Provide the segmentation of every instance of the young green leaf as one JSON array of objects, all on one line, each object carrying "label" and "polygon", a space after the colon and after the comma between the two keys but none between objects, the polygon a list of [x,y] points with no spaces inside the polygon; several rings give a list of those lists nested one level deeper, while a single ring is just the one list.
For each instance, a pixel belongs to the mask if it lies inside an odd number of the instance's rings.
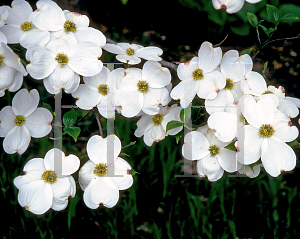
[{"label": "young green leaf", "polygon": [[299,19],[295,14],[291,13],[285,15],[280,19],[283,20],[288,20],[295,19]]},{"label": "young green leaf", "polygon": [[128,172],[133,176],[136,174],[140,174],[138,172],[133,169],[132,169]]},{"label": "young green leaf", "polygon": [[262,164],[261,159],[258,160],[258,161],[252,164],[248,165],[253,172],[254,172],[253,167],[254,169],[254,166],[261,164]]},{"label": "young green leaf", "polygon": [[66,127],[70,127],[73,126],[77,119],[77,115],[76,111],[72,108],[70,111],[66,112],[63,116],[63,123]]},{"label": "young green leaf", "polygon": [[292,146],[296,145],[300,145],[298,141],[296,140],[294,140],[290,142],[285,143],[287,144],[292,147]]},{"label": "young green leaf", "polygon": [[256,15],[252,13],[248,12],[247,15],[248,20],[251,25],[256,28],[257,28],[259,23],[258,24],[258,19]]},{"label": "young green leaf", "polygon": [[241,56],[245,54],[249,54],[247,55],[251,54],[252,50],[253,50],[253,48],[249,48],[244,50],[240,53],[240,57]]},{"label": "young green leaf", "polygon": [[186,109],[182,109],[180,112],[180,116],[181,122],[185,123],[184,122],[185,110]]},{"label": "young green leaf", "polygon": [[275,24],[277,26],[280,21],[281,18],[280,13],[280,12],[277,7],[267,4],[265,5],[267,6],[266,9],[267,13],[269,18],[271,22]]},{"label": "young green leaf", "polygon": [[120,153],[119,156],[125,155],[123,156],[131,157],[127,154],[125,153]]},{"label": "young green leaf", "polygon": [[77,141],[77,139],[81,131],[82,130],[78,127],[70,127],[66,128],[63,128],[63,130],[75,140],[76,143]]},{"label": "young green leaf", "polygon": [[168,123],[166,127],[166,132],[169,130],[179,127],[183,125],[183,123],[179,121],[172,121],[168,122]]},{"label": "young green leaf", "polygon": [[180,133],[179,131],[179,133],[175,135],[176,143],[177,145],[179,142],[179,141],[183,134],[182,130]]},{"label": "young green leaf", "polygon": [[42,107],[48,109],[52,114],[53,111],[51,105],[48,104],[43,102],[42,105]]},{"label": "young green leaf", "polygon": [[224,148],[228,149],[232,151],[236,151],[235,142],[235,141],[231,143],[224,147]]},{"label": "young green leaf", "polygon": [[125,5],[128,3],[128,0],[121,0],[122,4]]},{"label": "young green leaf", "polygon": [[268,61],[267,60],[264,64],[263,71],[263,73],[266,69],[268,65]]}]

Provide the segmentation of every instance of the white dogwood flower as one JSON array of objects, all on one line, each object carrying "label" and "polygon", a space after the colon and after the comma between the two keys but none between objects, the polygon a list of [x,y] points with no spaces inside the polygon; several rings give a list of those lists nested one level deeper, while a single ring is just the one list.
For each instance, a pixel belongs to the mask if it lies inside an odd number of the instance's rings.
[{"label": "white dogwood flower", "polygon": [[[121,143],[118,137],[114,135],[109,135],[104,140],[101,136],[95,135],[88,140],[87,147],[87,153],[90,160],[85,163],[81,168],[79,172],[79,182],[80,186],[84,192],[83,198],[85,203],[89,208],[94,209],[98,208],[101,203],[106,207],[110,208],[116,205],[119,199],[119,190],[124,190],[130,188],[133,182],[133,178],[130,173],[131,167],[126,161],[118,156],[121,150]],[[112,154],[113,162],[108,165],[108,153]],[[108,151],[108,144],[113,147],[112,151]]]},{"label": "white dogwood flower", "polygon": [[106,42],[106,39],[102,32],[89,26],[89,20],[87,16],[77,13],[66,10],[63,11],[55,2],[48,0],[41,0],[36,3],[38,9],[32,13],[31,19],[34,25],[41,29],[45,31],[52,31],[56,38],[64,37],[62,36],[67,35],[71,35],[76,38],[78,43],[84,42],[86,41],[91,42],[100,47],[104,46]]},{"label": "white dogwood flower", "polygon": [[15,95],[12,101],[12,106],[7,106],[3,108],[0,112],[0,137],[5,137],[3,143],[3,147],[5,152],[9,154],[13,154],[17,152],[20,154],[24,153],[28,147],[32,137],[36,138],[40,138],[45,136],[50,133],[52,128],[51,124],[53,117],[49,110],[45,109],[46,108],[37,107],[39,103],[39,95],[38,91],[34,89],[29,92],[25,89],[22,89]]},{"label": "white dogwood flower", "polygon": [[158,114],[160,109],[159,105],[164,105],[168,104],[170,100],[169,93],[165,86],[169,84],[171,80],[171,76],[170,71],[166,68],[161,66],[158,62],[154,61],[147,61],[144,65],[142,70],[137,68],[129,68],[125,70],[121,68],[116,69],[111,73],[112,77],[116,77],[116,84],[117,90],[114,97],[114,104],[116,107],[121,106],[121,114],[126,117],[133,117],[137,115],[141,110],[145,113],[151,115]]},{"label": "white dogwood flower", "polygon": [[170,130],[166,132],[166,127],[169,121],[180,121],[180,111],[183,109],[175,104],[170,107],[166,106],[165,107],[161,107],[159,113],[155,115],[151,115],[143,114],[141,118],[137,123],[137,128],[134,134],[137,138],[138,137],[144,136],[144,141],[147,146],[152,146],[153,142],[158,142],[164,138],[169,135],[175,135],[182,130],[183,126],[178,127]]},{"label": "white dogwood flower", "polygon": [[7,19],[9,14],[8,7],[9,6],[0,6],[0,28],[4,25]]},{"label": "white dogwood flower", "polygon": [[224,170],[228,172],[234,172],[240,169],[243,166],[236,160],[236,152],[232,151],[223,147],[229,144],[219,141],[215,136],[213,130],[209,129],[205,132],[207,132],[206,136],[201,133],[201,129],[187,133],[184,138],[184,144],[182,148],[182,153],[184,157],[189,160],[197,160],[197,171],[200,177],[207,176],[210,181],[215,181],[221,178],[224,172]]},{"label": "white dogwood flower", "polygon": [[243,6],[245,1],[252,4],[257,3],[263,0],[212,0],[212,1],[214,8],[218,10],[218,9],[225,8],[227,13],[231,14],[234,13],[235,13],[241,10]]},{"label": "white dogwood flower", "polygon": [[50,34],[48,31],[44,31],[39,29],[31,23],[30,16],[33,11],[30,5],[27,1],[21,0],[14,0],[12,3],[12,8],[8,8],[9,12],[9,15],[7,19],[6,24],[0,30],[7,36],[8,43],[12,44],[16,44],[18,43],[25,48],[32,46],[37,44],[44,45],[48,42],[50,38]]},{"label": "white dogwood flower", "polygon": [[180,103],[182,108],[189,106],[196,94],[201,98],[208,99],[212,99],[216,98],[218,92],[225,87],[226,83],[225,76],[220,72],[215,70],[221,61],[222,55],[222,51],[220,47],[214,48],[211,43],[207,42],[203,42],[200,48],[198,53],[198,57],[194,57],[190,62],[186,63],[180,63],[177,69],[178,76],[181,81],[170,93],[171,97],[176,100],[180,98]]},{"label": "white dogwood flower", "polygon": [[13,52],[11,48],[6,45],[4,36],[2,38],[0,33],[0,89],[0,97],[4,96],[6,90],[13,92],[17,91],[21,86],[23,82],[23,76],[27,75],[27,73],[24,67],[21,62],[20,58]]},{"label": "white dogwood flower", "polygon": [[[25,174],[14,179],[14,184],[19,190],[18,197],[18,201],[20,205],[35,214],[39,215],[43,214],[51,208],[56,211],[60,211],[66,208],[68,204],[68,196],[74,197],[76,192],[76,186],[75,181],[71,175],[78,170],[80,163],[79,158],[76,156],[71,154],[67,157],[60,149],[54,148],[47,152],[44,158],[34,158],[28,161],[23,168],[24,173]],[[61,165],[62,175],[57,175],[55,168],[56,163]],[[57,161],[61,160],[61,162]]]},{"label": "white dogwood flower", "polygon": [[26,59],[31,62],[26,67],[27,70],[32,77],[36,79],[44,79],[44,84],[47,91],[52,94],[56,94],[63,88],[66,93],[72,93],[78,88],[80,81],[79,75],[90,77],[96,75],[102,70],[103,64],[99,59],[102,53],[101,48],[93,43],[89,42],[84,42],[77,44],[77,41],[74,36],[68,35],[63,38],[52,40],[44,47],[37,45],[28,49],[26,53]]},{"label": "white dogwood flower", "polygon": [[132,65],[141,63],[141,58],[142,58],[146,60],[161,61],[163,59],[159,56],[161,56],[163,52],[160,48],[152,46],[146,47],[136,44],[123,43],[111,44],[108,43],[102,48],[111,53],[117,54],[116,59],[120,61],[120,62],[127,63]]}]

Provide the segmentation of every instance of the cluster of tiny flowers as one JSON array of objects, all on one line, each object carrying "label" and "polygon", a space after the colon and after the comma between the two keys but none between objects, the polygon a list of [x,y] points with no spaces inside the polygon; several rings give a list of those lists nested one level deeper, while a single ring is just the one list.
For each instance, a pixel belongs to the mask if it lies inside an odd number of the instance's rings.
[{"label": "cluster of tiny flowers", "polygon": [[[286,97],[283,87],[267,86],[266,82],[262,75],[256,72],[252,71],[253,63],[249,55],[241,55],[235,50],[230,50],[223,55],[220,48],[213,48],[210,43],[204,42],[201,46],[197,56],[186,64],[181,63],[178,68],[178,76],[182,81],[171,92],[172,98],[179,99],[183,108],[187,107],[191,102],[196,94],[201,98],[205,99],[205,108],[209,116],[207,124],[185,135],[182,151],[183,156],[189,160],[197,160],[197,171],[200,177],[207,176],[210,181],[215,181],[221,178],[225,171],[231,173],[237,171],[250,177],[255,177],[259,174],[261,166],[265,168],[266,172],[275,178],[283,171],[291,171],[296,165],[296,154],[287,143],[295,140],[299,134],[297,127],[292,125],[291,119],[299,115],[300,100],[292,97]],[[225,147],[234,143],[237,152],[230,150]]]}]

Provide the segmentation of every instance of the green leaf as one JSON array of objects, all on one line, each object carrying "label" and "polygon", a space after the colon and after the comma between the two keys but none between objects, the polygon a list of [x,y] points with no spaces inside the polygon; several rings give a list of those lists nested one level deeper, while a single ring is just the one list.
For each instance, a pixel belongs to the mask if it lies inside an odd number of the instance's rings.
[{"label": "green leaf", "polygon": [[128,0],[121,0],[122,4],[125,5],[128,3]]},{"label": "green leaf", "polygon": [[184,125],[182,122],[178,121],[172,121],[168,122],[168,123],[166,127],[166,132],[170,130],[181,126]]},{"label": "green leaf", "polygon": [[119,156],[125,155],[124,156],[130,157],[130,156],[124,153],[120,153]]},{"label": "green leaf", "polygon": [[180,112],[180,116],[181,122],[185,123],[183,122],[185,122],[184,119],[185,113],[185,109],[182,109]]},{"label": "green leaf", "polygon": [[74,125],[77,119],[77,115],[76,111],[72,108],[70,111],[66,112],[63,116],[63,123],[66,127],[70,127]]},{"label": "green leaf", "polygon": [[224,147],[224,148],[228,149],[232,151],[236,151],[235,142],[237,141],[235,141],[231,143]]},{"label": "green leaf", "polygon": [[133,169],[132,169],[128,172],[133,176],[136,174],[140,174],[138,172]]},{"label": "green leaf", "polygon": [[267,13],[270,20],[270,21],[276,25],[279,23],[281,18],[279,9],[277,7],[267,4],[265,5],[267,6],[266,9]]},{"label": "green leaf", "polygon": [[52,114],[53,111],[51,105],[48,104],[43,102],[42,105],[42,107],[48,109]]},{"label": "green leaf", "polygon": [[263,71],[263,73],[266,69],[268,65],[268,61],[267,60],[264,64]]},{"label": "green leaf", "polygon": [[252,50],[253,50],[253,48],[249,48],[244,50],[240,53],[240,57],[241,56],[245,54],[249,54],[247,55],[251,54]]},{"label": "green leaf", "polygon": [[259,23],[258,24],[258,19],[256,15],[252,13],[248,12],[247,15],[248,20],[251,25],[256,28],[257,28]]},{"label": "green leaf", "polygon": [[241,36],[245,36],[249,35],[250,31],[250,26],[247,24],[245,24],[241,26],[231,26],[230,28],[232,31],[234,33]]},{"label": "green leaf", "polygon": [[179,141],[183,134],[182,130],[180,133],[179,131],[179,133],[175,135],[176,143],[177,145],[179,142]]},{"label": "green leaf", "polygon": [[258,161],[252,164],[248,165],[253,172],[254,172],[253,167],[254,169],[254,166],[261,164],[262,164],[261,159],[258,160]]},{"label": "green leaf", "polygon": [[299,19],[294,13],[290,13],[285,15],[280,19],[283,20],[298,19]]},{"label": "green leaf", "polygon": [[271,28],[267,29],[267,28],[261,25],[259,25],[264,31],[266,35],[267,33],[268,36],[277,29],[274,28]]},{"label": "green leaf", "polygon": [[63,130],[75,140],[75,142],[77,141],[77,137],[78,137],[81,131],[82,130],[78,127],[66,127],[68,128],[63,128]]},{"label": "green leaf", "polygon": [[292,18],[286,19],[281,18],[282,22],[285,23],[291,24],[295,22],[299,22],[300,20],[300,7],[296,5],[292,4],[282,4],[279,8],[281,15],[284,16],[291,14],[293,14],[298,18],[296,19],[297,18],[290,19]]},{"label": "green leaf", "polygon": [[293,141],[285,143],[287,144],[292,147],[292,146],[299,145],[300,145],[298,141],[296,140]]},{"label": "green leaf", "polygon": [[75,217],[76,211],[76,206],[79,201],[80,201],[80,197],[76,195],[72,200],[71,198],[69,203],[68,210],[68,228],[70,231],[71,223],[71,219]]}]

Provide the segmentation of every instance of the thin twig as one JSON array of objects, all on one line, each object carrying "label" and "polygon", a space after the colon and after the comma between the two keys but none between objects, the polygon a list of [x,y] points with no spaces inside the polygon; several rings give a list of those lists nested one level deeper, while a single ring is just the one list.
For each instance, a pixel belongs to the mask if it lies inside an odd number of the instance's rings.
[{"label": "thin twig", "polygon": [[103,139],[104,138],[102,130],[101,123],[98,116],[96,111],[94,107],[92,110],[92,111],[94,114],[96,118],[100,133],[100,135]]},{"label": "thin twig", "polygon": [[72,126],[84,119],[93,109],[92,109],[88,111],[85,115],[75,122]]},{"label": "thin twig", "polygon": [[252,58],[252,62],[256,56],[261,52],[259,51],[258,50]]},{"label": "thin twig", "polygon": [[228,35],[228,33],[226,36],[220,43],[213,46],[215,48],[219,46],[227,39]]}]

